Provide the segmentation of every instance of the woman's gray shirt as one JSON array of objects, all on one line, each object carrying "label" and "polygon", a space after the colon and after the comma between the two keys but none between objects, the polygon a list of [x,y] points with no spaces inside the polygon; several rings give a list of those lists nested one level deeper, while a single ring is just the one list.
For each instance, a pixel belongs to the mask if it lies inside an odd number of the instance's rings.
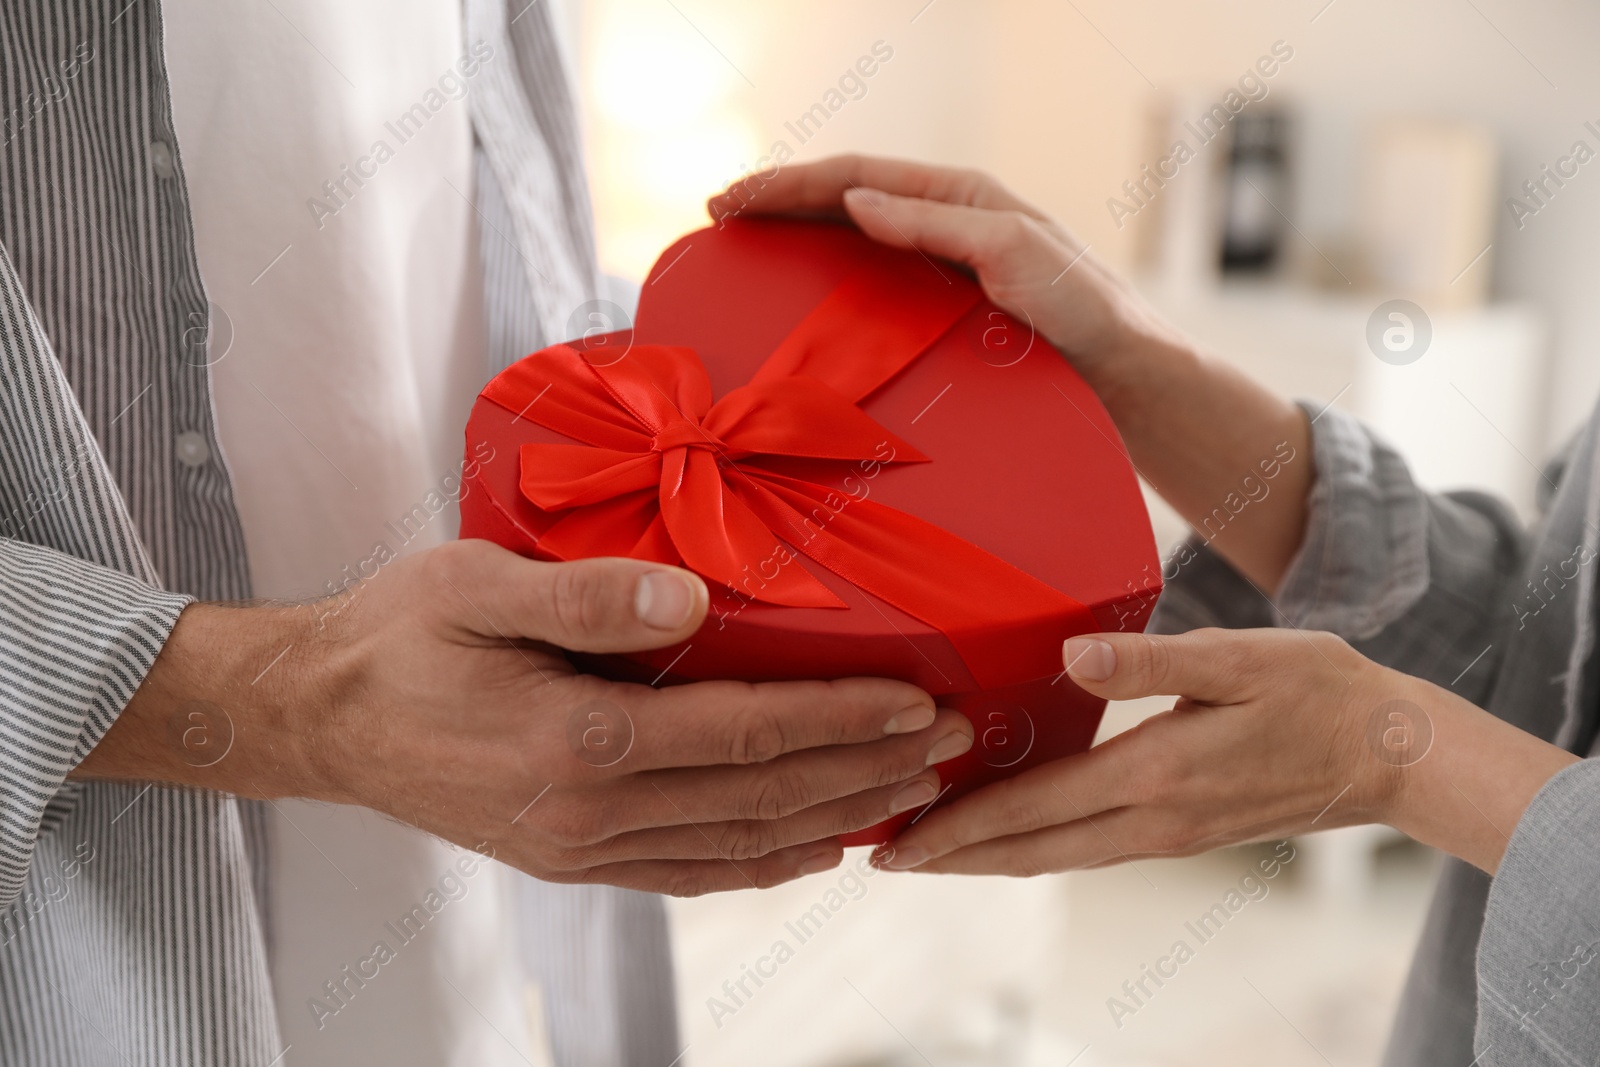
[{"label": "woman's gray shirt", "polygon": [[[1153,626],[1167,633],[1203,626],[1246,627],[1286,626],[1332,631],[1378,662],[1449,688],[1506,721],[1586,757],[1592,755],[1600,709],[1593,650],[1596,626],[1594,563],[1600,547],[1600,487],[1596,486],[1599,412],[1561,459],[1539,474],[1542,520],[1529,532],[1504,503],[1478,492],[1430,493],[1418,487],[1402,457],[1353,418],[1331,410],[1313,419],[1314,484],[1306,539],[1276,599],[1271,601],[1195,537],[1166,566],[1167,585]],[[1513,832],[1497,877],[1455,859],[1446,861],[1398,1011],[1385,1062],[1393,1067],[1591,1065],[1600,1057],[1600,763],[1589,757],[1559,773],[1540,791]]]}]

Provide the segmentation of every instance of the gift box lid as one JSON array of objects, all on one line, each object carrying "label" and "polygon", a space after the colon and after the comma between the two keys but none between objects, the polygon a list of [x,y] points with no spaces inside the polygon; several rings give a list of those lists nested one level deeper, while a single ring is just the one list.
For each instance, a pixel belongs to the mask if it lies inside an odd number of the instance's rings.
[{"label": "gift box lid", "polygon": [[[732,219],[684,237],[663,253],[645,281],[632,330],[577,339],[571,344],[596,366],[629,359],[638,346],[684,346],[698,356],[717,399],[746,384],[772,353],[845,282],[862,276],[911,280],[963,302],[966,310],[913,361],[858,401],[861,411],[928,461],[852,465],[812,459],[756,457],[757,469],[809,480],[925,520],[1057,590],[1086,609],[1072,625],[1041,636],[1038,672],[1059,672],[1059,641],[1075,630],[1141,629],[1160,587],[1160,566],[1142,495],[1119,435],[1100,402],[1072,367],[1033,329],[983,299],[972,280],[955,265],[874,243],[851,227],[822,221]],[[841,600],[844,608],[774,605],[713,583],[713,615],[688,645],[629,657],[649,672],[671,666],[675,677],[792,678],[872,673],[905,678],[936,693],[975,688],[982,682],[934,627],[797,552],[793,565],[803,567]],[[475,464],[462,499],[463,536],[485,536],[525,554],[547,557],[540,540],[563,513],[538,508],[519,491],[521,445],[572,441],[540,424],[531,381],[528,407],[481,397],[468,425],[468,458],[492,452],[493,459]],[[957,578],[937,558],[925,560],[925,581],[936,584]],[[847,339],[827,359],[855,360]]]}]

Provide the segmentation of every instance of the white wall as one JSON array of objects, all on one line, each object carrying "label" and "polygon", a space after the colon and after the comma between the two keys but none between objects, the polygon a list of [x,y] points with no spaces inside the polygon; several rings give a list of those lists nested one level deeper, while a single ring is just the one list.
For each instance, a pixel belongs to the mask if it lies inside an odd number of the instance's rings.
[{"label": "white wall", "polygon": [[[1297,53],[1271,84],[1274,93],[1300,107],[1300,189],[1290,212],[1300,229],[1319,236],[1354,227],[1356,158],[1365,119],[1399,113],[1484,122],[1501,140],[1503,184],[1514,188],[1584,135],[1583,120],[1600,118],[1600,73],[1591,56],[1600,35],[1600,8],[1573,0],[1519,6],[1504,0],[1421,0],[1405,4],[1337,0],[1312,21],[1327,0],[1236,0],[1227,4],[1152,0],[1005,0],[905,0],[829,5],[783,0],[674,0],[587,0],[583,14],[582,57],[603,256],[610,267],[638,275],[677,233],[698,224],[702,194],[750,164],[875,40],[889,41],[896,55],[870,83],[867,98],[849,103],[800,153],[801,159],[857,149],[989,168],[1078,229],[1114,263],[1132,258],[1131,231],[1113,227],[1104,203],[1143,161],[1141,117],[1156,89],[1218,92],[1281,38]],[[1518,233],[1502,205],[1490,268],[1497,296],[1526,299],[1549,312],[1555,349],[1548,418],[1520,450],[1544,454],[1587,413],[1600,386],[1600,303],[1589,298],[1600,271],[1600,164],[1597,160]]]}]

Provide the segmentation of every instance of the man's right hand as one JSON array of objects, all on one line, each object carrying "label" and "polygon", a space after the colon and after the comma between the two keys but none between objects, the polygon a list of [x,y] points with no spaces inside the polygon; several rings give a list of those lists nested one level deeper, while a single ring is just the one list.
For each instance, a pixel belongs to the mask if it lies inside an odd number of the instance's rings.
[{"label": "man's right hand", "polygon": [[[836,865],[843,852],[834,837],[930,802],[940,787],[933,766],[970,748],[971,725],[911,685],[879,679],[775,683],[708,682],[657,689],[578,674],[559,650],[622,652],[672,645],[690,637],[704,619],[708,599],[701,579],[678,568],[620,558],[546,564],[527,560],[486,542],[464,540],[393,562],[331,610],[300,607],[195,605],[186,610],[132,702],[75,773],[76,778],[162,781],[267,798],[295,796],[366,806],[555,882],[600,882],[679,895],[773,885]],[[207,751],[195,746],[196,730],[206,731]]]}]

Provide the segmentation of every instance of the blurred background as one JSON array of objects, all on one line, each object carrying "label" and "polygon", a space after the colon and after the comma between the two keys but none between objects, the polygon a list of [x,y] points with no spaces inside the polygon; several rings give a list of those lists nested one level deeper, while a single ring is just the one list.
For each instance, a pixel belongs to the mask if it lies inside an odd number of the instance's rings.
[{"label": "blurred background", "polygon": [[[1600,38],[1600,9],[1571,0],[1420,0],[1402,5],[1356,0],[1123,0],[888,0],[830,5],[777,0],[566,0],[563,10],[582,95],[602,262],[610,273],[637,280],[673,238],[704,223],[703,199],[771,159],[872,151],[988,170],[1070,226],[1180,326],[1284,392],[1359,413],[1405,449],[1425,483],[1489,487],[1532,516],[1536,467],[1576,428],[1600,391],[1600,247],[1600,95],[1591,46]],[[1436,858],[1382,830],[1358,829],[1299,840],[1277,878],[1134,1013],[1113,1013],[1108,1002],[1164,953],[1270,849],[1020,882],[879,875],[844,885],[835,871],[779,890],[673,903],[688,1064],[809,1064],[1352,1065],[1376,1063],[1428,896]],[[833,889],[847,904],[735,1013],[717,1017],[707,1003]],[[1162,704],[1113,706],[1102,734],[1123,730]],[[1170,546],[1183,532],[1172,515],[1152,500],[1159,541]],[[875,57],[870,78],[850,74],[863,56]]]}]

